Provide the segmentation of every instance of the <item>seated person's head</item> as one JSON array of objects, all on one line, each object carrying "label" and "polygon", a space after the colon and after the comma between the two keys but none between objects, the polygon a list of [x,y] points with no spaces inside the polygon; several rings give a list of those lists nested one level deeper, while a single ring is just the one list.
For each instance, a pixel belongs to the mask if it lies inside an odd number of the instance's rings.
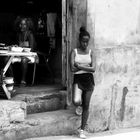
[{"label": "seated person's head", "polygon": [[33,22],[31,18],[21,17],[17,17],[16,21],[15,22],[16,30],[23,32],[29,30],[33,31],[34,29],[34,27]]}]

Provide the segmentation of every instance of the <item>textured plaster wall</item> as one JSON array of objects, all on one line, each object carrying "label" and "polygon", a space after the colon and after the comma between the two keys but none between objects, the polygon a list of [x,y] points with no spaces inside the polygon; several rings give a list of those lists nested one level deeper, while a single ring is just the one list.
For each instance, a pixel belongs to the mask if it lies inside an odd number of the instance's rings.
[{"label": "textured plaster wall", "polygon": [[88,0],[87,25],[89,31],[91,35],[90,47],[94,50],[96,58],[96,71],[94,75],[95,77],[95,89],[92,96],[90,106],[90,111],[89,122],[90,130],[94,132],[106,130],[110,129],[114,129],[140,126],[140,22],[140,0],[121,0],[123,1],[115,0]]},{"label": "textured plaster wall", "polygon": [[100,44],[106,45],[110,44],[110,45],[114,44],[118,45],[123,43],[132,44],[139,44],[140,42],[140,37],[139,39],[140,31],[140,1],[138,0],[87,0],[88,2],[88,22],[87,20],[89,30],[92,35],[92,37],[95,37],[96,43],[97,44],[102,45]]}]

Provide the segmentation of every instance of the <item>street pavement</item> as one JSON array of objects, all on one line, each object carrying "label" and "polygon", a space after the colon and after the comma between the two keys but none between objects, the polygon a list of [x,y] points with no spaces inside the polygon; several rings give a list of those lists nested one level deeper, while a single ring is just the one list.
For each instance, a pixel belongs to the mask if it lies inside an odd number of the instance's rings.
[{"label": "street pavement", "polygon": [[[88,134],[87,140],[140,140],[140,128],[135,130],[130,130],[126,132],[124,131],[113,131],[100,133],[92,134]],[[71,135],[73,136],[51,136],[45,137],[35,138],[25,139],[28,140],[77,140],[81,139],[79,138],[75,135]]]}]

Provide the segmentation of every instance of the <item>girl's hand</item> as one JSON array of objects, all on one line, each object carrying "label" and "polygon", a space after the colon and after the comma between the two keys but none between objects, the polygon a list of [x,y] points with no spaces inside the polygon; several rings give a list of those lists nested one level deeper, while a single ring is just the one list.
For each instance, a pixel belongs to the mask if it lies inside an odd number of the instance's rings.
[{"label": "girl's hand", "polygon": [[85,64],[75,63],[74,66],[78,68],[85,67],[90,67],[90,65],[89,64]]},{"label": "girl's hand", "polygon": [[77,69],[79,67],[79,63],[74,63],[74,65]]}]

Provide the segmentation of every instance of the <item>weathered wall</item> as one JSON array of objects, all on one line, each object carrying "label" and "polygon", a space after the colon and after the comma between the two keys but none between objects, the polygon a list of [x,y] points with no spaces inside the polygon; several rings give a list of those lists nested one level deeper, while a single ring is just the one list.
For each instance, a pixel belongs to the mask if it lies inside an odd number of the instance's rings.
[{"label": "weathered wall", "polygon": [[140,36],[140,1],[138,0],[125,0],[121,1],[115,0],[87,0],[88,2],[88,26],[89,30],[93,37],[95,35],[96,45],[103,45],[102,47],[106,45],[110,45],[114,44],[118,45],[123,43],[132,44],[136,44],[140,43],[139,34]]},{"label": "weathered wall", "polygon": [[88,0],[87,25],[88,29],[91,34],[91,38],[90,47],[94,50],[96,57],[96,63],[95,82],[96,86],[91,99],[90,109],[89,124],[91,131],[100,131],[110,129],[122,128],[140,126],[140,93],[140,55],[140,0],[125,0],[121,1],[115,0]]}]

